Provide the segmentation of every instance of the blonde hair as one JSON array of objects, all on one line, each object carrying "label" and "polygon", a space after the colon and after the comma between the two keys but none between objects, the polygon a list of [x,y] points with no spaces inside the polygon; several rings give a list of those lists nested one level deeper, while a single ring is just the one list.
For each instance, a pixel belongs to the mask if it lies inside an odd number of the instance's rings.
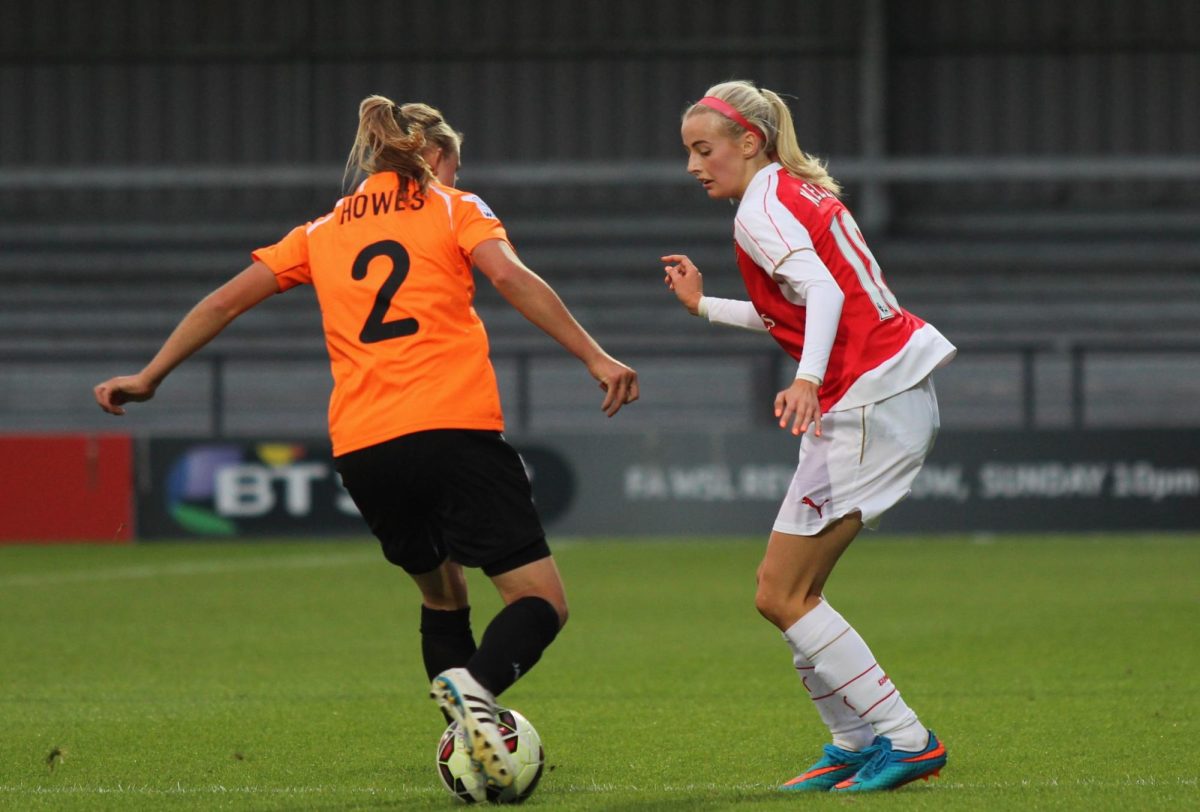
[{"label": "blonde hair", "polygon": [[358,131],[346,163],[343,181],[352,175],[356,182],[362,173],[371,174],[387,171],[395,172],[402,178],[412,179],[423,192],[434,175],[424,155],[430,148],[439,148],[457,158],[461,150],[462,135],[450,127],[439,110],[423,103],[409,103],[398,105],[382,95],[370,95],[360,103]]},{"label": "blonde hair", "polygon": [[[766,139],[764,147],[768,157],[779,162],[789,173],[837,195],[841,194],[841,186],[827,171],[824,162],[802,150],[798,142],[789,108],[779,95],[765,88],[761,89],[749,81],[735,80],[713,85],[704,95],[720,99],[733,107],[750,123],[759,129]],[[746,130],[740,123],[718,113],[731,137],[736,137]],[[684,118],[703,112],[717,112],[706,106],[695,102],[684,112]]]}]

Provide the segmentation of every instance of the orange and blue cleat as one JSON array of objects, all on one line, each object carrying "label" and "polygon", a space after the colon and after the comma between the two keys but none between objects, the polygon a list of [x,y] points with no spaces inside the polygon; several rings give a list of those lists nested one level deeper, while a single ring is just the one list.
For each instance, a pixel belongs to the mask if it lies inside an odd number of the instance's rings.
[{"label": "orange and blue cleat", "polygon": [[876,752],[875,744],[861,751],[846,750],[831,744],[824,746],[824,756],[803,773],[780,786],[779,791],[792,792],[828,791],[840,782],[853,776],[865,765]]},{"label": "orange and blue cleat", "polygon": [[890,740],[885,737],[877,737],[874,744],[867,750],[874,750],[866,764],[854,775],[836,784],[831,791],[836,792],[893,790],[917,779],[928,779],[932,776],[937,776],[947,762],[947,750],[933,732],[929,730],[929,739],[925,748],[917,752],[893,750]]}]

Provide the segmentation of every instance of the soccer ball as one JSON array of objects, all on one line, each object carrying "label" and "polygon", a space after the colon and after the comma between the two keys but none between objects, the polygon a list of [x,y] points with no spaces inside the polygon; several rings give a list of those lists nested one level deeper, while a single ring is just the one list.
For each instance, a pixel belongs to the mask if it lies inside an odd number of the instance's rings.
[{"label": "soccer ball", "polygon": [[442,735],[438,744],[436,757],[438,772],[443,784],[450,793],[463,802],[489,801],[497,803],[520,803],[533,794],[544,771],[545,756],[539,735],[530,722],[519,712],[509,709],[497,709],[497,719],[503,740],[516,763],[517,772],[513,784],[504,790],[488,786],[483,776],[473,771],[464,732],[457,722],[452,722]]}]

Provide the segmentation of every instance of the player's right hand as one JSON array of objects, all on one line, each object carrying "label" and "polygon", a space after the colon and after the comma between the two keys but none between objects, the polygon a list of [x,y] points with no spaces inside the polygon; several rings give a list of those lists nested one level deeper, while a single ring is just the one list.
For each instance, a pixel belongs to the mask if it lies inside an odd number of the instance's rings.
[{"label": "player's right hand", "polygon": [[796,379],[789,388],[781,391],[777,394],[774,405],[775,417],[779,419],[779,427],[787,430],[789,421],[792,422],[791,433],[795,436],[806,433],[811,425],[815,437],[822,437],[821,414],[817,385],[806,380]]},{"label": "player's right hand", "polygon": [[154,395],[156,387],[146,382],[138,375],[114,377],[94,387],[94,394],[96,401],[102,410],[114,415],[122,415],[126,413],[122,406],[127,402],[143,402],[151,399]]},{"label": "player's right hand", "polygon": [[702,275],[699,270],[686,255],[667,255],[660,258],[666,264],[664,268],[665,277],[664,282],[669,289],[673,291],[679,300],[692,315],[698,315],[700,302],[703,295],[703,286]]},{"label": "player's right hand", "polygon": [[609,418],[615,415],[622,406],[638,399],[639,393],[637,374],[635,370],[606,355],[588,365],[589,373],[599,382],[600,388],[606,392],[601,408]]}]

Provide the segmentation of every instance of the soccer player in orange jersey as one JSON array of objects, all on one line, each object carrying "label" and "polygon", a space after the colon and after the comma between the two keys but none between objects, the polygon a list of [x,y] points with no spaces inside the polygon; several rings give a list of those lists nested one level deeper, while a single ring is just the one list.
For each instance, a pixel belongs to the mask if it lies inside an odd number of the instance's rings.
[{"label": "soccer player in orange jersey", "polygon": [[777,94],[744,81],[719,83],[685,113],[681,129],[689,170],[712,198],[738,202],[734,226],[736,261],[750,301],[704,297],[699,269],[683,254],[664,255],[666,283],[690,312],[714,322],[767,333],[799,363],[793,383],[777,395],[774,406],[779,425],[800,437],[798,467],[778,514],[758,574],[757,609],[783,632],[797,671],[834,739],[815,764],[780,788],[786,791],[858,791],[890,789],[937,772],[946,762],[946,749],[909,707],[862,638],[821,595],[836,562],[864,525],[874,527],[883,513],[906,496],[936,437],[940,418],[930,374],[953,357],[956,349],[933,327],[899,305],[824,165],[799,149],[789,108]]},{"label": "soccer player in orange jersey", "polygon": [[[170,372],[244,312],[270,296],[300,284],[313,284],[319,301],[334,382],[328,413],[336,469],[390,562],[406,570],[422,592],[422,652],[434,695],[445,713],[467,728],[475,765],[494,787],[508,787],[514,769],[495,722],[495,698],[535,664],[568,618],[563,586],[532,501],[530,484],[517,453],[504,441],[500,400],[484,327],[474,310],[472,265],[477,266],[513,307],[584,363],[605,393],[600,407],[610,417],[639,396],[636,371],[614,359],[578,324],[549,285],[520,261],[495,214],[478,196],[454,189],[461,138],[435,109],[423,104],[397,105],[382,96],[369,96],[360,105],[358,134],[347,165],[368,176],[330,212],[292,230],[276,244],[256,250],[247,268],[203,299],[181,321],[152,360],[138,374],[105,380],[93,390],[102,410],[124,415],[124,404],[149,400]],[[480,567],[491,578],[506,605],[487,627],[477,648],[470,626],[468,595],[462,566]]]}]

